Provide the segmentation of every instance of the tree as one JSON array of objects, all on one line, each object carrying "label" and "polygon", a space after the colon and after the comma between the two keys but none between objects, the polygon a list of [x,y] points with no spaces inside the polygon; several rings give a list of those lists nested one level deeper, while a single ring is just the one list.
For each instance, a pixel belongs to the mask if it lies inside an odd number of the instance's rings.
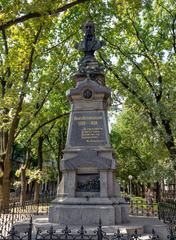
[{"label": "tree", "polygon": [[129,107],[130,106],[125,105],[122,112],[118,117],[116,122],[113,126],[112,130],[111,135],[113,146],[116,152],[118,164],[118,174],[122,180],[128,183],[128,176],[131,175],[133,176],[133,182],[136,186],[136,188],[146,186],[154,186],[158,181],[158,186],[160,186],[163,180],[167,181],[169,183],[173,176],[173,172],[168,156],[167,150],[163,142],[160,141],[159,133],[153,129],[145,112],[139,111],[138,107],[134,105]]},{"label": "tree", "polygon": [[12,148],[15,138],[20,137],[26,132],[30,141],[34,136],[38,137],[46,125],[52,123],[65,113],[65,97],[63,106],[59,105],[58,111],[43,117],[45,110],[49,112],[47,108],[52,106],[51,101],[56,107],[56,99],[62,99],[64,91],[72,85],[72,76],[76,69],[76,62],[78,58],[78,54],[74,47],[75,43],[80,40],[81,25],[90,17],[96,24],[97,38],[103,38],[107,46],[101,50],[99,58],[108,70],[108,84],[113,90],[114,98],[118,94],[129,99],[130,103],[138,106],[146,115],[152,127],[158,132],[160,140],[164,143],[173,166],[176,168],[175,159],[176,152],[175,139],[175,97],[176,93],[174,84],[175,72],[176,35],[175,30],[176,9],[174,0],[138,1],[134,0],[122,1],[115,0],[105,1],[76,0],[71,2],[65,1],[31,1],[9,1],[3,0],[1,4],[0,27],[2,41],[0,45],[1,57],[0,61],[1,67],[1,138],[1,160],[2,170],[1,179],[3,190],[2,204],[8,204],[10,180]]},{"label": "tree", "polygon": [[109,25],[109,30],[102,35],[106,41],[108,46],[107,51],[100,56],[106,67],[110,71],[109,80],[109,84],[114,88],[114,95],[121,94],[131,100],[131,104],[137,105],[141,112],[145,112],[152,127],[156,130],[159,135],[161,143],[163,142],[168,152],[169,157],[174,169],[176,169],[176,161],[175,128],[176,124],[175,107],[176,92],[175,85],[175,71],[176,63],[175,59],[176,49],[176,3],[171,0],[164,1],[161,0],[157,1],[135,1],[127,2],[123,1],[114,8],[115,1],[111,1],[108,6],[107,17],[112,16]]},{"label": "tree", "polygon": [[[51,51],[61,45],[58,41],[65,43],[69,38],[70,34],[67,33],[62,35],[63,31],[62,26],[62,15],[60,18],[56,19],[55,15],[65,11],[82,3],[86,2],[86,0],[79,0],[69,3],[61,4],[57,2],[53,3],[49,2],[39,1],[30,3],[24,2],[17,3],[14,1],[2,1],[1,10],[2,8],[0,28],[2,40],[0,48],[1,53],[0,65],[1,63],[1,97],[0,101],[1,105],[1,159],[2,168],[1,181],[2,194],[0,198],[0,205],[8,205],[9,199],[10,177],[11,170],[12,150],[13,144],[17,136],[19,124],[22,116],[27,116],[27,109],[25,109],[28,101],[32,102],[31,95],[36,91],[40,92],[43,98],[34,102],[39,102],[38,106],[35,107],[33,118],[35,118],[45,102],[46,105],[47,98],[52,89],[51,85],[55,83],[61,76],[57,76],[58,70],[56,67],[56,54],[51,54]],[[51,72],[48,70],[53,70],[53,74],[55,77],[49,87],[40,89],[42,84],[46,84],[45,80],[49,77],[41,71]],[[60,65],[63,65],[63,55],[65,59],[67,47],[62,44],[62,50],[58,56]],[[28,119],[25,124],[26,126],[32,121],[28,115]],[[55,35],[55,31],[61,35],[59,36]],[[39,82],[38,87],[36,86],[36,82]],[[52,62],[54,61],[53,69],[52,66]],[[40,10],[37,12],[34,10],[36,9]],[[46,63],[50,60],[49,64]],[[30,91],[32,88],[33,92]],[[54,44],[58,46],[53,46]]]}]

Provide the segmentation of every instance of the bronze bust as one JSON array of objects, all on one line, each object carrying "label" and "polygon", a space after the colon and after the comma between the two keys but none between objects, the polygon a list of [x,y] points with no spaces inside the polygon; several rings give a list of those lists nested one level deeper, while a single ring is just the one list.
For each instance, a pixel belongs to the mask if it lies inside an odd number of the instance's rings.
[{"label": "bronze bust", "polygon": [[94,56],[94,52],[99,49],[104,45],[105,45],[104,42],[99,40],[95,38],[95,27],[93,22],[89,21],[85,23],[84,28],[84,40],[79,43],[76,44],[75,47],[77,49],[80,51],[84,52],[85,56]]}]

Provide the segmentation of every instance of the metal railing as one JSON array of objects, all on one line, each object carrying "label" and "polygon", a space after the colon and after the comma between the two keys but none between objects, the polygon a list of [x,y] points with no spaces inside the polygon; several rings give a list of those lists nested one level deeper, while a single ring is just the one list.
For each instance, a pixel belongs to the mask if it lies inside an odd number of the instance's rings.
[{"label": "metal railing", "polygon": [[163,223],[168,223],[173,224],[171,223],[176,223],[176,200],[166,200],[166,202],[160,202],[158,205],[158,215],[159,219],[163,220],[165,222]]},{"label": "metal railing", "polygon": [[[40,199],[37,203],[31,200],[32,201],[26,201],[24,205],[22,205],[19,203],[11,203],[8,208],[4,208],[0,209],[0,229],[2,229],[3,234],[7,234],[7,233],[11,228],[13,224],[24,219],[33,215],[38,215],[47,214],[51,200],[55,198],[56,194],[52,195],[46,195],[41,197]],[[143,201],[131,201],[129,204],[129,214],[135,216],[149,216],[156,217],[158,214],[158,209],[157,204],[153,204],[149,206]]]},{"label": "metal railing", "polygon": [[[32,233],[32,216],[26,229],[23,233],[19,233],[16,231],[14,223],[28,217],[32,215],[45,214],[49,211],[48,210],[49,203],[53,196],[49,198],[43,198],[40,202],[36,203],[29,201],[23,206],[18,203],[10,205],[8,209],[0,209],[0,240],[30,240],[34,239],[39,240],[139,240],[143,239],[143,235],[139,234],[136,229],[132,235],[123,234],[119,228],[116,233],[109,235],[105,233],[102,229],[102,225],[100,220],[98,228],[94,230],[91,234],[82,226],[78,231],[74,232],[66,226],[64,229],[60,229],[54,230],[52,225],[48,231],[44,230],[38,229],[36,234]],[[176,201],[169,201],[164,203],[159,203],[158,209],[159,219],[169,224],[169,233],[168,240],[176,240]],[[145,207],[144,202],[138,202],[134,202],[129,206],[132,213],[136,215],[150,216],[151,212],[155,216],[157,213],[155,206],[148,210],[147,204]],[[153,230],[148,239],[145,235],[145,239],[155,240],[159,239],[159,235],[158,237],[154,230]]]},{"label": "metal railing", "polygon": [[10,207],[2,208],[0,208],[0,225],[1,233],[6,236],[10,229],[12,228],[13,224],[24,219],[28,218],[33,215],[38,215],[47,214],[48,212],[49,207],[49,203],[54,199],[56,195],[55,194],[53,195],[47,195],[42,197],[38,202],[30,201],[26,201],[25,204],[21,205],[20,203],[12,203],[8,206]]},{"label": "metal railing", "polygon": [[149,205],[145,202],[143,201],[139,201],[139,200],[137,201],[130,201],[129,204],[129,213],[130,215],[139,216],[150,216],[154,217],[158,216],[158,204],[156,203],[152,203],[154,204]]},{"label": "metal railing", "polygon": [[[53,226],[50,227],[49,230],[44,230],[38,229],[35,235],[32,231],[33,226],[32,222],[32,218],[31,218],[28,226],[25,232],[21,232],[19,233],[15,230],[15,226],[13,226],[11,230],[8,234],[7,236],[2,236],[4,235],[0,234],[0,240],[33,240],[31,239],[40,240],[139,240],[143,239],[144,235],[139,234],[137,230],[136,231],[135,229],[133,234],[122,234],[119,228],[116,233],[112,234],[108,234],[103,230],[101,221],[100,219],[99,224],[97,228],[88,233],[88,232],[83,225],[77,230],[72,230],[67,226],[64,227],[66,228],[54,230]],[[159,236],[156,234],[154,230],[152,230],[152,233],[146,236],[145,234],[145,238],[147,240],[159,240]],[[173,234],[168,236],[168,240],[174,240],[176,239]]]}]

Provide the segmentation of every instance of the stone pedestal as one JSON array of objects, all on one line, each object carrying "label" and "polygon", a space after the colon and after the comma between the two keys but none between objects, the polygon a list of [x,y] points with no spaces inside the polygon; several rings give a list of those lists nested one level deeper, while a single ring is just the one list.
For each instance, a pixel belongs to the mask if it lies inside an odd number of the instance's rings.
[{"label": "stone pedestal", "polygon": [[79,69],[75,76],[76,88],[68,90],[67,95],[71,105],[71,111],[66,144],[60,166],[62,173],[62,179],[58,186],[57,197],[52,203],[49,210],[49,222],[64,225],[98,225],[100,217],[104,225],[114,225],[128,222],[128,208],[124,200],[120,196],[119,186],[116,180],[116,165],[109,139],[108,123],[107,116],[107,111],[111,101],[111,92],[109,88],[105,86],[105,78],[104,69],[95,58],[94,53],[104,45],[104,41],[99,41],[95,36],[95,28],[93,22],[87,22],[84,27],[85,32],[83,41],[75,45],[76,48],[84,53],[84,57],[78,63]]},{"label": "stone pedestal", "polygon": [[68,91],[67,96],[71,104],[72,110],[71,112],[66,145],[61,163],[61,170],[63,174],[62,179],[58,187],[57,197],[51,204],[49,212],[49,221],[52,223],[57,223],[61,225],[97,225],[101,217],[103,225],[114,225],[128,222],[128,208],[123,198],[120,197],[119,187],[116,180],[116,167],[115,160],[113,157],[113,152],[109,140],[109,136],[107,118],[107,111],[110,101],[110,89],[95,82],[87,78],[84,81],[78,82],[76,88]]}]

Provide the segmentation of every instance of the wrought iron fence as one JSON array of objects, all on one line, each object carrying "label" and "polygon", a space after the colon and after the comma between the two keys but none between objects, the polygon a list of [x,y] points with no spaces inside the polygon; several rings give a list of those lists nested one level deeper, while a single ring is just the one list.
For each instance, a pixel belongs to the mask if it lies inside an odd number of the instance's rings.
[{"label": "wrought iron fence", "polygon": [[[7,234],[7,233],[15,222],[20,221],[28,217],[33,215],[46,214],[48,213],[49,205],[51,201],[51,200],[55,198],[55,194],[53,195],[46,195],[41,197],[39,202],[35,203],[34,201],[26,201],[24,205],[22,205],[19,203],[11,203],[8,208],[1,208],[0,211],[0,227],[2,230],[3,234]],[[158,213],[158,209],[157,204],[153,204],[149,206],[143,201],[131,201],[129,204],[129,213],[130,215],[139,216],[157,216]]]},{"label": "wrought iron fence", "polygon": [[[4,235],[0,234],[0,240],[33,240],[31,239],[40,240],[140,240],[144,239],[144,235],[139,234],[137,230],[135,230],[133,234],[127,235],[129,234],[122,234],[120,230],[119,228],[116,233],[109,235],[102,229],[102,224],[100,219],[100,221],[98,227],[90,233],[82,226],[78,230],[74,231],[72,230],[67,226],[66,225],[64,229],[60,229],[54,230],[53,226],[50,227],[49,230],[44,230],[38,229],[35,235],[32,231],[33,226],[32,222],[32,218],[31,217],[28,227],[25,232],[21,233],[16,232],[14,225],[11,230],[8,234],[7,236],[2,236]],[[145,235],[145,239],[148,240],[160,240],[159,236],[156,234],[154,230],[151,231],[153,232],[149,235]],[[175,240],[176,238],[172,233],[168,236],[168,240]]]},{"label": "wrought iron fence", "polygon": [[7,235],[8,231],[12,228],[13,224],[24,219],[33,215],[39,215],[46,214],[48,213],[49,205],[49,204],[53,198],[54,200],[55,195],[47,195],[47,196],[40,198],[40,199],[37,203],[33,201],[26,201],[25,204],[21,205],[20,203],[12,203],[8,206],[10,207],[3,208],[0,208],[0,225],[1,233],[5,236]]},{"label": "wrought iron fence", "polygon": [[130,201],[129,204],[129,213],[130,215],[141,216],[151,216],[153,217],[158,216],[158,204],[156,203],[154,203],[150,205],[143,201]]},{"label": "wrought iron fence", "polygon": [[159,219],[164,221],[165,223],[169,223],[171,224],[176,223],[176,200],[168,200],[165,202],[160,202],[158,205],[158,215]]},{"label": "wrought iron fence", "polygon": [[171,199],[172,200],[176,198],[176,186],[173,185],[173,188],[175,189],[172,189],[161,191],[161,197],[163,201],[168,201],[166,200]]},{"label": "wrought iron fence", "polygon": [[170,236],[170,240],[176,240],[176,200],[173,200],[169,199],[164,202],[160,202],[158,205],[158,216],[160,220],[163,220],[163,222],[168,224],[169,226]]},{"label": "wrought iron fence", "polygon": [[[12,219],[3,217],[4,221],[1,221],[0,240],[33,240],[31,239],[40,240],[143,240],[141,239],[150,240],[160,240],[158,236],[153,229],[151,234],[147,236],[141,235],[136,229],[133,234],[129,235],[127,234],[123,234],[119,228],[116,233],[109,235],[104,231],[103,232],[101,221],[100,222],[98,228],[90,233],[82,225],[78,231],[72,230],[67,226],[63,229],[54,230],[52,225],[48,231],[44,230],[38,229],[35,235],[32,231],[32,216],[30,219],[28,226],[24,232],[17,232],[14,225],[11,223],[15,223],[17,221],[29,216],[31,213],[36,214],[41,214],[44,212],[40,210],[40,206],[42,210],[43,205],[39,204],[34,206],[30,205],[24,207],[24,209],[16,206],[11,209],[13,214],[9,215],[14,217]],[[175,222],[168,219],[168,223],[170,223],[169,228],[170,233],[167,240],[176,240],[176,226]]]},{"label": "wrought iron fence", "polygon": [[[51,195],[53,196],[49,196],[41,198],[39,202],[35,203],[32,201],[27,201],[23,206],[18,203],[14,203],[9,205],[9,208],[6,208],[0,209],[0,224],[1,234],[6,237],[10,229],[12,229],[13,224],[26,218],[33,215],[46,214],[48,213],[49,205],[50,201],[56,196]],[[152,206],[148,206],[145,202],[139,201],[134,201],[129,204],[129,212],[131,215],[140,216],[156,216],[158,215],[160,220],[162,220],[170,225],[171,240],[176,239],[175,237],[176,231],[176,201],[172,200],[168,200],[167,202],[162,202],[157,205],[158,204],[153,204]],[[40,235],[39,232],[38,235]],[[88,237],[87,240],[89,240]]]}]

